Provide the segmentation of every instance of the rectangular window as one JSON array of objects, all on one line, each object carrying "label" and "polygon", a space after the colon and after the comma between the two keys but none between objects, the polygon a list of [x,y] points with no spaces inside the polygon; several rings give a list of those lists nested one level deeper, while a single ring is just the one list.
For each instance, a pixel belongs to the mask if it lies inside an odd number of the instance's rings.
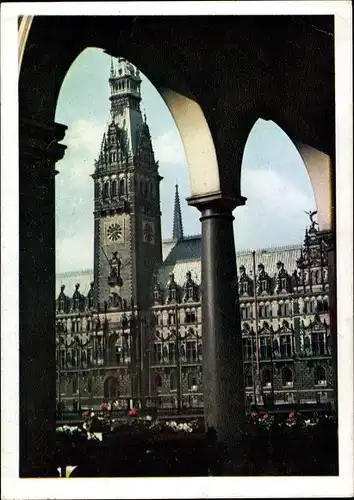
[{"label": "rectangular window", "polygon": [[154,360],[155,364],[161,364],[162,362],[162,346],[160,343],[156,343],[155,345],[154,343]]},{"label": "rectangular window", "polygon": [[245,338],[243,339],[244,355],[244,359],[246,360],[250,360],[252,357],[252,343],[251,339]]},{"label": "rectangular window", "polygon": [[268,337],[262,337],[260,340],[260,358],[266,360],[271,359],[272,352],[271,343],[271,339]]},{"label": "rectangular window", "polygon": [[284,335],[280,337],[280,352],[282,357],[291,357],[292,355],[291,340],[291,336],[289,335]]},{"label": "rectangular window", "polygon": [[197,355],[196,342],[194,341],[188,341],[187,344],[187,362],[192,362],[192,363],[196,362]]},{"label": "rectangular window", "polygon": [[93,349],[89,348],[87,350],[87,364],[90,365],[92,364],[92,350]]},{"label": "rectangular window", "polygon": [[176,360],[176,346],[175,342],[169,342],[168,349],[168,355],[169,363],[174,364]]},{"label": "rectangular window", "polygon": [[60,367],[62,370],[65,366],[65,354],[66,354],[64,349],[61,349],[60,352]]},{"label": "rectangular window", "polygon": [[322,333],[314,333],[316,334],[312,334],[312,349],[313,355],[317,356],[324,355],[325,353],[325,343],[324,334]]}]

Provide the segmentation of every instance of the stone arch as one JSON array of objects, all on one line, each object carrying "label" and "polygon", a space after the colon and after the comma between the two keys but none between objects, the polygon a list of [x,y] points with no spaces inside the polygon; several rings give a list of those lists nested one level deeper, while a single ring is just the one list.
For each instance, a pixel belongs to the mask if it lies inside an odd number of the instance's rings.
[{"label": "stone arch", "polygon": [[[192,95],[185,82],[181,82],[171,81],[171,88],[160,85],[158,80],[164,75],[156,75],[156,69],[151,67],[146,58],[134,51],[130,54],[125,54],[127,48],[122,46],[121,55],[125,57],[144,73],[160,94],[167,106],[175,122],[183,144],[188,164],[191,192],[192,197],[213,193],[219,193],[221,189],[217,156],[211,131],[201,106]],[[20,91],[29,97],[23,99],[24,111],[27,117],[41,117],[41,122],[54,123],[57,102],[61,86],[69,69],[73,63],[87,47],[103,48],[102,32],[97,35],[97,40],[84,40],[84,35],[74,43],[65,46],[62,51],[51,53],[51,45],[43,49],[44,56],[37,62],[36,58],[41,56],[41,47],[31,48],[32,37],[36,39],[37,31],[45,21],[39,17],[29,16],[22,16],[19,29]],[[32,88],[36,87],[35,80],[43,91],[34,96],[30,88],[21,88],[21,81],[24,77],[31,80],[34,84]],[[181,93],[171,89],[178,86],[183,88],[185,92]],[[181,80],[182,73],[173,79]],[[163,69],[158,67],[157,72],[163,73]],[[20,102],[20,116],[22,110]],[[201,176],[201,167],[203,171]]]}]

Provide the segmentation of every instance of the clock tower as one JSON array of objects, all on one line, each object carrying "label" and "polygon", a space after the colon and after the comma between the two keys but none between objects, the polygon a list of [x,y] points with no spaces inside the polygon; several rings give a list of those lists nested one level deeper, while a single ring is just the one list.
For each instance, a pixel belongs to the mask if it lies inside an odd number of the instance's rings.
[{"label": "clock tower", "polygon": [[153,272],[161,263],[162,257],[160,197],[159,185],[161,180],[158,171],[158,164],[155,160],[148,124],[140,109],[141,93],[141,80],[139,72],[134,66],[122,57],[117,61],[111,60],[110,83],[110,118],[103,136],[99,157],[95,163],[95,170],[92,176],[94,183],[94,261],[95,305],[102,311],[106,303],[109,308],[127,309],[131,307],[131,299],[140,308],[145,308],[151,303]]}]

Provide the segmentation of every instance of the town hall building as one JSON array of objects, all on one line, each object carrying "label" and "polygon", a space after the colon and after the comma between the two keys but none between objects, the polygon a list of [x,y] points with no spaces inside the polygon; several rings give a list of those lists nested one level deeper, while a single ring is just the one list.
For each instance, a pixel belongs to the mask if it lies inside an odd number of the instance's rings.
[{"label": "town hall building", "polygon": [[[110,89],[110,115],[92,177],[94,185],[94,256],[93,269],[58,274],[56,278],[57,398],[68,407],[75,405],[96,407],[104,400],[118,399],[123,407],[129,398],[141,405],[180,409],[203,406],[203,389],[202,366],[203,350],[202,327],[201,236],[184,236],[178,185],[175,189],[173,230],[172,239],[162,241],[161,226],[159,165],[155,157],[147,119],[141,112],[141,79],[138,70],[124,58],[112,63],[109,81]],[[314,213],[310,213],[310,225],[305,231],[304,241],[298,245],[237,253],[238,276],[234,276],[234,286],[238,287],[243,353],[246,404],[273,402],[278,406],[290,403],[327,403],[333,400],[331,352],[331,336],[328,307],[328,269],[326,243],[321,239]]]}]

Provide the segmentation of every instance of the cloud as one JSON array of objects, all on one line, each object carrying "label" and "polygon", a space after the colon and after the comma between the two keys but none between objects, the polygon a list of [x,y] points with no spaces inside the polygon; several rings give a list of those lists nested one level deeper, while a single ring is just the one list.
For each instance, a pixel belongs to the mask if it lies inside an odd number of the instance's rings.
[{"label": "cloud", "polygon": [[61,238],[57,238],[56,243],[56,272],[59,273],[74,270],[78,270],[90,268],[93,268],[93,229],[90,230],[80,231],[75,234],[66,236]]},{"label": "cloud", "polygon": [[152,139],[153,146],[156,160],[162,165],[167,164],[176,166],[185,165],[187,164],[187,162],[182,142],[177,130],[169,129],[163,134],[156,137]]},{"label": "cloud", "polygon": [[101,123],[94,120],[80,119],[74,121],[69,128],[65,138],[65,142],[68,147],[68,152],[72,151],[74,154],[78,152],[82,153],[94,158],[98,156],[100,146],[105,128],[105,123]]},{"label": "cloud", "polygon": [[72,122],[63,141],[67,148],[64,158],[57,164],[60,174],[58,177],[58,183],[67,186],[72,182],[76,184],[89,181],[92,182],[89,176],[94,172],[94,162],[97,158],[99,154],[102,139],[105,128],[105,124],[94,120],[79,119]]},{"label": "cloud", "polygon": [[315,207],[315,201],[309,184],[308,189],[300,187],[296,182],[289,180],[288,171],[282,175],[278,172],[265,168],[249,168],[244,170],[242,181],[242,193],[247,199],[245,206],[237,208],[235,212],[235,222],[234,229],[236,246],[238,250],[264,248],[270,246],[281,246],[291,244],[298,244],[302,242],[306,226],[308,221],[304,211]]},{"label": "cloud", "polygon": [[252,208],[257,206],[268,211],[274,212],[277,217],[288,217],[292,215],[297,216],[305,210],[314,207],[314,197],[307,193],[286,177],[281,175],[273,170],[262,168],[257,169],[245,169],[242,180],[242,194],[247,197],[247,205]]}]

